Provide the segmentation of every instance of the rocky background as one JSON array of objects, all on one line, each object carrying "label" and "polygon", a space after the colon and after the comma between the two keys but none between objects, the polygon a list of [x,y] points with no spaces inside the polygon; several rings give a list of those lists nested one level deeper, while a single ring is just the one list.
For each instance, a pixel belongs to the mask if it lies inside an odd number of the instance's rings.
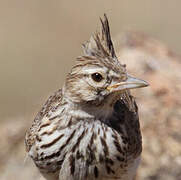
[{"label": "rocky background", "polygon": [[[181,174],[181,66],[181,57],[177,54],[181,54],[181,46],[180,33],[181,25],[180,21],[181,13],[180,8],[181,4],[181,0],[164,0],[150,1],[141,0],[137,1],[127,0],[112,1],[96,0],[89,1],[81,0],[74,1],[58,0],[51,1],[47,0],[33,0],[29,1],[9,0],[0,0],[0,180],[43,180],[39,173],[25,153],[24,138],[26,129],[29,128],[36,114],[49,95],[62,86],[64,80],[67,73],[74,62],[76,57],[81,55],[81,43],[85,42],[90,36],[99,26],[99,18],[106,12],[110,21],[111,31],[119,58],[122,63],[125,63],[130,74],[148,81],[150,85],[149,87],[132,91],[137,100],[139,108],[140,120],[143,139],[143,146],[142,161],[138,171],[137,180],[181,180]],[[127,31],[124,33],[119,33],[122,31]]]}]

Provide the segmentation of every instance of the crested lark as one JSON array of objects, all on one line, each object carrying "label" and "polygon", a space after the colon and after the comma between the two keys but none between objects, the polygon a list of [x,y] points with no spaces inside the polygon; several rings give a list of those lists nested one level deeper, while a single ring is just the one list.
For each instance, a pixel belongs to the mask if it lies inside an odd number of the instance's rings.
[{"label": "crested lark", "polygon": [[136,88],[144,87],[148,85],[145,81],[132,77],[127,74],[125,65],[121,64],[116,56],[111,39],[108,21],[105,14],[103,21],[101,18],[101,33],[95,33],[93,37],[87,43],[83,45],[84,55],[77,59],[77,64],[71,70],[67,77],[63,88],[54,93],[47,101],[41,110],[37,115],[29,131],[27,132],[25,141],[27,151],[42,174],[48,180],[91,180],[95,179],[106,180],[112,179],[129,180],[133,180],[140,160],[140,156],[142,149],[142,144],[137,105],[129,90]]}]

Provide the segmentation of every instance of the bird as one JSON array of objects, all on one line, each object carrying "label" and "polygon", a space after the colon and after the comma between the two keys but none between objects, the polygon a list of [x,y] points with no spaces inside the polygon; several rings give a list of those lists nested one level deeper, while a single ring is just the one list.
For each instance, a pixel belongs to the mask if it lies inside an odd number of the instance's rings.
[{"label": "bird", "polygon": [[83,44],[83,54],[77,58],[75,64],[67,75],[63,86],[52,95],[48,99],[36,116],[30,128],[26,133],[25,140],[26,151],[46,180],[110,180],[114,179],[125,180],[132,180],[135,178],[137,169],[139,165],[142,151],[142,139],[139,120],[138,109],[135,99],[130,93],[130,89],[145,87],[149,85],[146,81],[133,77],[127,73],[126,67],[116,55],[111,37],[108,19],[106,14],[100,19],[101,30],[95,33],[91,36],[90,40]]}]

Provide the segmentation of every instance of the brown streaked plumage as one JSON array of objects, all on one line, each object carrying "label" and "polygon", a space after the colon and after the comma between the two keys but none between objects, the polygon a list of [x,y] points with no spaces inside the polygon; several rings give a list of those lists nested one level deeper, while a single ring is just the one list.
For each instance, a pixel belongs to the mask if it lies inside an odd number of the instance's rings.
[{"label": "brown streaked plumage", "polygon": [[26,134],[25,142],[27,151],[42,174],[48,180],[89,180],[98,179],[103,180],[108,179],[133,180],[138,166],[142,149],[141,133],[140,131],[137,106],[135,100],[130,94],[129,89],[144,87],[148,85],[145,81],[131,77],[127,74],[125,65],[121,64],[116,56],[110,34],[108,21],[105,14],[101,21],[102,29],[100,33],[96,33],[87,43],[83,45],[84,51],[84,56],[77,58],[77,64],[73,67],[71,71],[67,76],[64,86],[50,97],[36,117],[30,129]]}]

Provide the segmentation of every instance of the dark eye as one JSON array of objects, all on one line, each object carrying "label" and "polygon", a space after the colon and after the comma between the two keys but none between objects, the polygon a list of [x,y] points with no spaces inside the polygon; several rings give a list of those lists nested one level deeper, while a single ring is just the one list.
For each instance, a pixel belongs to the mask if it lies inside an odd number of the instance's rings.
[{"label": "dark eye", "polygon": [[101,74],[99,73],[93,73],[91,76],[93,80],[97,82],[101,82],[101,81],[103,78]]}]

